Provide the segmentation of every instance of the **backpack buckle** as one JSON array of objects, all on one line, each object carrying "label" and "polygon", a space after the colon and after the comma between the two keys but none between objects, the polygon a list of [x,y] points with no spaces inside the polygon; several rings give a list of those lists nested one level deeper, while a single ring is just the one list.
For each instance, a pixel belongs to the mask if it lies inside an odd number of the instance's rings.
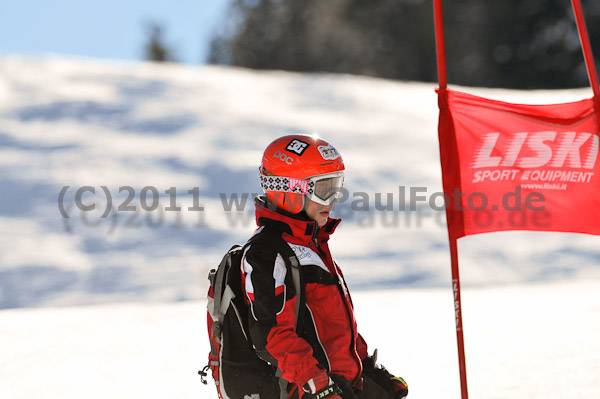
[{"label": "backpack buckle", "polygon": [[210,283],[210,285],[214,287],[215,277],[216,279],[217,270],[215,269],[211,269],[208,274],[208,279]]},{"label": "backpack buckle", "polygon": [[210,367],[209,365],[206,365],[203,369],[198,371],[199,376],[200,374],[200,379],[203,384],[207,386],[207,382],[206,377],[208,374],[207,374]]}]

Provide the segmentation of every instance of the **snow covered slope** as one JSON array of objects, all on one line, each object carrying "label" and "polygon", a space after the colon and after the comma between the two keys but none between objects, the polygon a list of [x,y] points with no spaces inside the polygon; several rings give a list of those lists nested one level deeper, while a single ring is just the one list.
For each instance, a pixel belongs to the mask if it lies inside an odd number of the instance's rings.
[{"label": "snow covered slope", "polygon": [[[204,302],[189,301],[184,303],[117,304],[61,308],[11,309],[0,312],[0,397],[10,399],[107,399],[180,399],[216,399],[215,384],[202,385],[196,372],[206,364],[209,347],[205,325]],[[463,293],[467,368],[470,397],[481,399],[554,399],[565,398],[598,399],[598,376],[600,372],[600,324],[597,316],[600,309],[600,285],[596,282],[562,282],[482,288],[466,288]],[[410,386],[410,399],[458,399],[460,395],[451,291],[443,288],[422,288],[410,290],[358,292],[353,296],[359,329],[373,349],[378,348],[380,362],[391,371],[404,377]],[[398,315],[392,321],[388,315]]]},{"label": "snow covered slope", "polygon": [[[344,220],[330,244],[353,291],[359,328],[373,349],[379,347],[381,363],[408,380],[412,398],[459,398],[459,390],[448,250],[443,214],[420,205],[419,212],[375,211],[375,193],[391,194],[396,205],[400,187],[426,187],[428,196],[441,190],[436,129],[437,113],[434,85],[396,82],[361,77],[260,72],[229,68],[106,62],[61,58],[24,58],[15,56],[0,58],[0,309],[0,375],[0,398],[215,398],[214,386],[202,387],[195,372],[205,364],[208,350],[205,327],[206,273],[233,243],[244,241],[253,229],[251,196],[237,213],[231,195],[259,192],[257,169],[263,147],[280,134],[315,131],[333,143],[344,156],[349,193],[368,193],[371,212],[351,211],[352,195],[336,211]],[[459,239],[469,389],[472,398],[597,398],[600,355],[600,246],[598,237],[569,234],[506,232]],[[590,90],[524,92],[468,89],[473,93],[514,102],[543,103],[567,101],[591,96]],[[95,210],[83,211],[76,206],[76,190],[81,189],[80,207],[96,203]],[[102,218],[108,203],[104,189],[111,193],[113,210]],[[154,187],[160,202],[154,210]]]},{"label": "snow covered slope", "polygon": [[[428,197],[441,189],[436,127],[438,114],[433,84],[394,82],[363,77],[262,72],[231,68],[101,62],[93,60],[61,58],[27,58],[5,56],[0,63],[0,308],[86,304],[128,301],[175,301],[202,298],[207,287],[206,274],[233,243],[244,241],[254,228],[252,193],[259,193],[257,170],[262,150],[272,139],[286,133],[317,132],[336,146],[346,160],[349,197],[335,210],[344,220],[331,245],[354,291],[402,287],[449,287],[449,260],[443,212],[431,210],[424,201],[415,212],[398,212],[401,188],[426,187]],[[570,279],[599,278],[600,247],[598,237],[567,234],[507,232],[466,238],[459,241],[464,286]],[[567,101],[591,96],[590,90],[523,92],[500,90],[469,90],[495,98],[534,103]],[[358,191],[367,194],[371,212],[351,210],[351,206]],[[385,205],[390,195],[394,211],[375,211],[377,192]],[[103,215],[108,203],[105,191],[111,193],[113,210]],[[240,211],[230,201],[237,194]],[[78,208],[75,195],[79,189],[82,197]],[[95,210],[79,209],[95,204]]]}]

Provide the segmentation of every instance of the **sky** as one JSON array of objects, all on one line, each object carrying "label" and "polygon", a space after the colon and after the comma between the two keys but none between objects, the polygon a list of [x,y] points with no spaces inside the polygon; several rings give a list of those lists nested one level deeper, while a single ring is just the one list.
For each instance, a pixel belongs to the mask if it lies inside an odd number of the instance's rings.
[{"label": "sky", "polygon": [[229,0],[179,0],[172,2],[157,0],[58,0],[52,1],[36,0],[0,1],[0,55],[11,54],[43,54],[52,53],[105,59],[128,60],[142,60],[144,56],[143,47],[147,40],[146,24],[151,21],[163,25],[165,42],[174,48],[176,61],[189,64],[205,64],[210,38],[222,22]]}]

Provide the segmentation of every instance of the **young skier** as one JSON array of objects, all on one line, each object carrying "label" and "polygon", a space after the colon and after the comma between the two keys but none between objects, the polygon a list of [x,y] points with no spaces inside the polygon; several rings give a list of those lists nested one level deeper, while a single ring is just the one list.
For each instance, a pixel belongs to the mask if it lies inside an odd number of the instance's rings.
[{"label": "young skier", "polygon": [[[403,379],[394,376],[375,363],[375,355],[368,356],[366,343],[358,331],[348,288],[340,269],[329,250],[328,241],[341,220],[331,218],[330,214],[342,188],[344,177],[344,164],[340,155],[332,145],[316,136],[292,135],[277,138],[265,150],[260,168],[260,179],[265,195],[256,198],[257,235],[267,230],[282,236],[294,252],[300,264],[304,295],[298,296],[281,255],[273,246],[261,241],[248,247],[241,262],[243,287],[249,306],[249,324],[251,340],[259,357],[278,368],[283,379],[289,382],[286,389],[291,398],[372,399],[398,399],[406,397],[408,389]],[[300,296],[302,301],[298,318],[302,318],[301,331],[296,331],[296,302]]]}]

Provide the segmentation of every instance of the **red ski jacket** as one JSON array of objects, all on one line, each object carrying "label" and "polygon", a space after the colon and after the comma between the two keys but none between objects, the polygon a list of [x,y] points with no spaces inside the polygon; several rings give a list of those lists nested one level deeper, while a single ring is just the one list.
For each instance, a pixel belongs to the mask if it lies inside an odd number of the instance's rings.
[{"label": "red ski jacket", "polygon": [[280,231],[284,239],[293,250],[299,261],[305,289],[305,311],[301,331],[295,331],[295,306],[297,298],[291,275],[287,271],[282,257],[272,247],[260,242],[252,245],[247,249],[242,260],[243,285],[251,313],[249,320],[251,339],[260,357],[281,369],[283,378],[295,385],[292,390],[302,386],[323,369],[342,376],[358,388],[362,387],[362,360],[367,357],[367,346],[364,340],[358,333],[351,300],[345,280],[328,247],[328,240],[341,220],[329,218],[327,224],[319,228],[316,222],[302,216],[280,213],[269,209],[261,196],[256,201],[257,233],[266,227]]}]

